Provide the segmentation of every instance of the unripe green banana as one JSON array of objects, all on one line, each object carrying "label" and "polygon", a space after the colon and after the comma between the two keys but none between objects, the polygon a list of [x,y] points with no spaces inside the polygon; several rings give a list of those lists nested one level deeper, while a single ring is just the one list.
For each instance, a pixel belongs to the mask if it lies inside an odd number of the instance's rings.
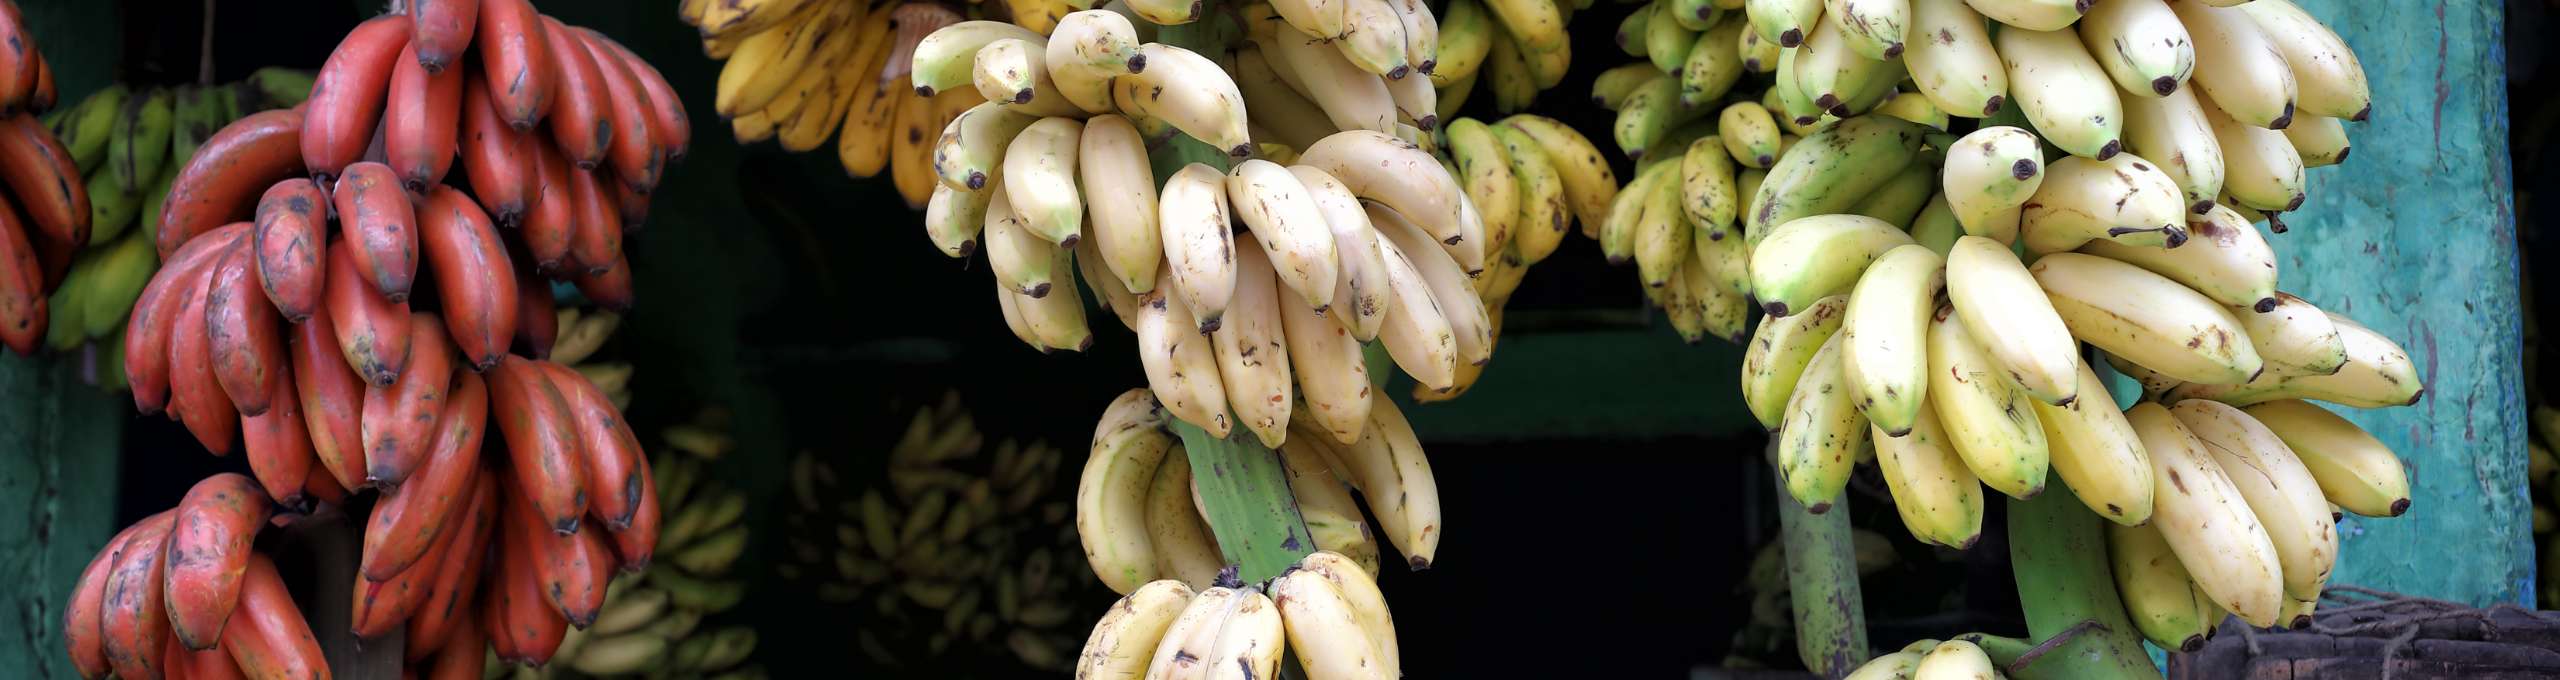
[{"label": "unripe green banana", "polygon": [[1843,212],[1893,177],[1916,157],[1924,127],[1897,119],[1870,116],[1851,119],[1807,137],[1796,153],[1784,154],[1752,198],[1745,217],[1746,236],[1756,247],[1780,226],[1798,218]]}]

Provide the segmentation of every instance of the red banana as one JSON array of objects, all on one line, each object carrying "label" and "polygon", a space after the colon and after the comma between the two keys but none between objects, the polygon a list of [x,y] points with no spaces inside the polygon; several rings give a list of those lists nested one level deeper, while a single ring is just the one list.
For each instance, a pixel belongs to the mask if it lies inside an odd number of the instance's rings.
[{"label": "red banana", "polygon": [[395,64],[386,104],[384,123],[384,146],[388,164],[396,171],[406,189],[422,195],[428,187],[438,184],[448,172],[455,155],[464,76],[460,71],[431,75],[415,56],[413,44]]},{"label": "red banana", "polygon": [[27,109],[41,77],[42,59],[33,35],[20,10],[14,2],[0,3],[0,45],[6,45],[8,49],[0,50],[0,112],[13,113]]},{"label": "red banana", "polygon": [[606,96],[607,116],[614,128],[606,159],[621,185],[646,194],[658,184],[663,167],[663,149],[652,130],[653,118],[650,95],[630,66],[592,31],[576,28],[572,33],[598,68]]},{"label": "red banana", "polygon": [[415,52],[415,60],[430,74],[442,74],[447,67],[460,60],[472,42],[479,4],[476,0],[413,0],[409,7],[412,24],[411,44]]},{"label": "red banana", "polygon": [[689,118],[683,103],[671,85],[655,67],[624,46],[599,32],[587,31],[589,37],[610,46],[620,60],[629,66],[641,85],[649,94],[652,118],[652,135],[663,152],[663,163],[671,165],[681,160],[686,154],[690,131]]},{"label": "red banana", "polygon": [[583,489],[585,477],[582,447],[568,401],[553,387],[535,361],[509,356],[489,372],[493,414],[506,443],[517,494],[526,497],[539,516],[541,525],[558,534],[575,533],[589,504]]},{"label": "red banana", "polygon": [[26,229],[41,266],[42,288],[48,291],[58,290],[68,275],[71,265],[82,249],[83,245],[44,237],[41,231],[26,223],[23,214],[16,214],[13,207],[11,219]]},{"label": "red banana", "polygon": [[602,307],[616,311],[627,311],[635,304],[632,273],[626,259],[618,258],[601,273],[583,274],[573,277],[572,281],[576,288],[590,300]]},{"label": "red banana", "polygon": [[[613,555],[599,527],[588,522],[572,534],[556,534],[532,525],[520,526],[517,530],[524,534],[514,539],[529,544],[541,596],[547,605],[556,608],[571,626],[582,629],[592,622],[600,609],[605,591],[615,567]],[[510,497],[511,511],[520,517],[541,517],[525,495],[513,493]]]},{"label": "red banana", "polygon": [[558,332],[558,320],[550,282],[533,273],[527,265],[520,263],[517,269],[516,328],[516,344],[524,355],[537,359],[547,359]]},{"label": "red banana", "polygon": [[621,227],[626,235],[638,232],[645,222],[650,206],[650,195],[636,191],[629,187],[627,182],[614,182]]},{"label": "red banana", "polygon": [[304,487],[305,499],[312,510],[316,511],[321,506],[343,506],[348,497],[349,491],[341,486],[324,468],[320,474],[306,474]]},{"label": "red banana", "polygon": [[487,389],[479,375],[460,373],[459,383],[435,423],[433,444],[408,482],[389,492],[376,504],[367,523],[360,567],[365,580],[381,582],[415,569],[432,545],[447,538],[446,533],[457,531],[452,521],[462,515],[456,511],[476,490],[480,468],[479,457],[488,411]]},{"label": "red banana", "polygon": [[[358,638],[368,640],[379,638],[396,626],[406,622],[424,605],[431,591],[435,568],[420,566],[395,575],[388,580],[378,581],[363,578],[353,579],[351,630]],[[434,564],[456,547],[459,541],[435,541],[430,543],[427,557],[420,564]]]},{"label": "red banana", "polygon": [[617,203],[618,199],[607,186],[614,182],[598,177],[603,171],[570,170],[570,194],[574,211],[570,260],[578,265],[570,270],[590,275],[602,273],[617,263],[622,257],[622,228]]},{"label": "red banana", "polygon": [[542,16],[541,21],[554,75],[552,108],[547,114],[547,128],[567,159],[579,169],[593,169],[604,161],[615,134],[608,112],[610,104],[602,72],[574,33],[552,17]]},{"label": "red banana", "polygon": [[343,492],[327,474],[313,475],[312,470],[316,457],[298,396],[297,384],[291,362],[287,361],[279,365],[270,409],[262,415],[242,418],[243,444],[253,475],[280,506],[298,510],[309,509],[305,503],[312,477],[323,478],[329,490]]},{"label": "red banana", "polygon": [[368,161],[349,164],[335,186],[333,197],[344,242],[352,244],[355,268],[345,273],[359,276],[386,300],[405,304],[416,279],[418,242],[413,206],[396,173],[387,165]]},{"label": "red banana", "polygon": [[635,435],[606,395],[573,368],[553,362],[538,361],[552,385],[568,400],[585,456],[585,484],[590,514],[603,522],[606,528],[618,531],[630,525],[642,491],[642,479],[637,469],[645,466],[645,455]]},{"label": "red banana", "polygon": [[242,416],[258,416],[267,412],[288,363],[281,319],[258,285],[254,248],[237,242],[213,267],[207,286],[205,310],[212,369],[217,381]]},{"label": "red banana", "polygon": [[363,478],[367,470],[360,427],[362,401],[366,385],[341,353],[328,307],[322,306],[311,319],[297,325],[289,344],[298,399],[314,455],[337,486],[349,491],[368,487]]},{"label": "red banana", "polygon": [[463,533],[455,550],[444,555],[434,566],[437,572],[433,588],[425,605],[411,620],[407,629],[408,655],[412,661],[423,658],[424,653],[452,644],[464,644],[477,657],[483,644],[477,633],[476,611],[471,608],[494,541],[493,532],[499,514],[497,474],[483,470],[476,478],[453,528]]},{"label": "red banana", "polygon": [[[209,264],[189,278],[178,292],[183,301],[171,326],[168,348],[169,379],[172,395],[171,415],[179,419],[208,451],[218,456],[228,455],[236,441],[239,415],[236,407],[224,392],[213,369],[210,335],[205,312],[207,295],[217,262]],[[239,247],[237,240],[226,251]]]},{"label": "red banana", "polygon": [[331,677],[330,669],[308,622],[295,604],[290,593],[269,558],[262,554],[252,554],[245,572],[238,606],[224,629],[221,646],[230,653],[245,677],[258,679],[283,678],[326,680]]},{"label": "red banana", "polygon": [[222,630],[239,599],[242,574],[247,567],[253,541],[272,511],[267,492],[248,477],[233,472],[210,476],[194,485],[177,507],[169,533],[161,585],[171,631],[188,650],[209,649],[219,643]]},{"label": "red banana", "polygon": [[44,238],[75,245],[85,245],[89,239],[91,208],[81,171],[49,128],[32,115],[22,113],[0,121],[0,182],[5,182],[29,221]]},{"label": "red banana", "polygon": [[309,98],[303,103],[308,117],[298,147],[307,170],[325,184],[363,156],[373,141],[396,64],[408,43],[413,23],[407,15],[394,14],[376,17],[358,25],[345,36],[317,73]]},{"label": "red banana", "polygon": [[58,92],[49,63],[39,53],[34,56],[37,63],[37,74],[35,88],[30,94],[26,106],[27,110],[40,114],[48,112],[58,103]]},{"label": "red banana", "polygon": [[69,655],[79,676],[89,680],[105,677],[110,672],[101,637],[101,622],[109,578],[119,559],[119,553],[137,531],[148,525],[147,521],[129,526],[115,534],[101,549],[83,571],[66,605],[63,634]]},{"label": "red banana", "polygon": [[157,678],[163,666],[166,643],[170,632],[161,580],[164,552],[174,514],[165,511],[144,521],[133,530],[108,577],[100,622],[104,656],[115,675],[125,678]]},{"label": "red banana", "polygon": [[361,425],[369,481],[379,487],[395,489],[403,485],[428,457],[455,374],[453,350],[440,318],[426,312],[413,312],[407,325],[410,350],[407,368],[392,385],[372,387],[365,392]]},{"label": "red banana", "polygon": [[324,259],[330,206],[328,196],[311,179],[296,177],[273,184],[259,200],[255,220],[254,243],[259,281],[269,301],[289,322],[300,323],[308,319],[321,304],[326,272]]},{"label": "red banana", "polygon": [[[172,180],[161,211],[155,246],[164,260],[198,234],[223,225],[252,218],[259,199],[275,182],[300,175],[306,170],[299,141],[305,137],[305,116],[294,110],[271,110],[252,114],[227,125],[205,141]],[[365,135],[371,136],[371,124],[367,123]]]},{"label": "red banana", "polygon": [[661,514],[651,466],[645,463],[635,466],[640,480],[637,500],[628,527],[611,531],[611,538],[624,570],[633,573],[644,571],[652,561],[659,536]]},{"label": "red banana", "polygon": [[325,294],[326,314],[332,322],[335,338],[346,362],[369,385],[386,388],[396,381],[409,361],[409,311],[407,303],[388,301],[357,275],[353,244],[343,240],[330,247],[328,269],[339,274],[328,278]]},{"label": "red banana", "polygon": [[[167,405],[170,391],[168,349],[178,311],[185,301],[180,293],[189,287],[196,274],[203,272],[245,234],[251,226],[243,223],[218,229],[190,241],[174,253],[163,257],[161,268],[139,294],[128,319],[125,337],[125,373],[139,413],[157,414]],[[6,210],[0,210],[0,319],[6,319],[6,294],[10,262],[5,236],[10,230]]]},{"label": "red banana", "polygon": [[[499,581],[486,591],[489,616],[484,623],[501,660],[532,665],[546,664],[556,651],[568,627],[568,620],[546,598],[543,592],[544,584],[536,564],[543,558],[538,539],[558,538],[541,527],[542,519],[511,509],[500,516],[498,532],[504,535],[500,558]],[[499,495],[513,498],[502,482]]]},{"label": "red banana", "polygon": [[245,678],[226,651],[216,648],[201,650],[189,650],[172,637],[167,646],[163,657],[167,660],[167,667],[164,671],[164,680],[229,680]]},{"label": "red banana", "polygon": [[413,659],[427,664],[428,670],[421,676],[422,680],[478,680],[482,678],[487,642],[474,616],[455,616],[449,635],[440,639],[442,643],[436,648],[431,659],[412,653]]},{"label": "red banana", "polygon": [[437,286],[447,328],[455,344],[473,371],[482,371],[495,364],[507,351],[517,326],[517,274],[494,224],[472,199],[451,187],[438,186],[428,195],[418,214],[422,248]]},{"label": "red banana", "polygon": [[555,74],[544,33],[544,22],[528,0],[482,0],[477,17],[474,40],[494,107],[511,128],[521,131],[530,131],[551,107]]},{"label": "red banana", "polygon": [[0,200],[0,344],[22,355],[31,355],[38,350],[46,334],[48,319],[47,274],[43,263],[22,222],[5,200]]},{"label": "red banana", "polygon": [[473,193],[501,225],[513,227],[520,223],[539,189],[540,173],[536,162],[535,137],[532,133],[511,128],[493,106],[488,90],[491,84],[473,75],[464,88],[464,101],[461,112],[461,161]]},{"label": "red banana", "polygon": [[519,235],[527,247],[538,272],[556,275],[569,255],[577,217],[571,177],[573,169],[556,145],[537,138],[534,160],[538,178],[532,203],[522,223]]}]

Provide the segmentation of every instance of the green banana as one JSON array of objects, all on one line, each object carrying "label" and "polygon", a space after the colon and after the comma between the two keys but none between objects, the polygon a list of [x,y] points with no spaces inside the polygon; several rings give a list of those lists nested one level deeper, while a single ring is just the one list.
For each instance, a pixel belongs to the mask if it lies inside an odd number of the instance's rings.
[{"label": "green banana", "polygon": [[[82,266],[83,275],[89,277],[91,290],[85,300],[85,308],[78,313],[82,333],[89,338],[103,338],[123,323],[141,291],[157,270],[158,262],[153,242],[136,234],[130,234],[105,248],[93,249],[94,256]],[[56,326],[70,325],[57,319]]]},{"label": "green banana", "polygon": [[131,93],[123,84],[112,84],[86,97],[77,105],[58,114],[59,118],[53,130],[73,159],[76,166],[86,171],[96,168],[105,158],[109,140],[114,131],[118,117]]},{"label": "green banana", "polygon": [[261,105],[255,108],[289,108],[299,104],[308,97],[315,80],[314,73],[307,70],[270,66],[254,71],[244,82],[261,95]]},{"label": "green banana", "polygon": [[[142,231],[146,238],[156,239],[161,223],[161,216],[163,205],[177,174],[174,168],[170,168],[165,172],[160,172],[150,188],[142,195],[140,204]],[[160,147],[165,151],[167,147]]]},{"label": "green banana", "polygon": [[173,93],[165,89],[156,89],[145,96],[134,98],[127,102],[108,143],[108,166],[125,186],[141,186],[157,179],[170,149],[169,138],[173,125]]},{"label": "green banana", "polygon": [[104,167],[91,171],[86,181],[86,192],[91,204],[91,238],[93,242],[114,239],[133,223],[142,206],[143,197],[132,188],[121,183],[114,172]]},{"label": "green banana", "polygon": [[1879,115],[1849,119],[1804,138],[1775,164],[1751,200],[1744,219],[1746,239],[1756,246],[1781,224],[1803,217],[1841,212],[1861,201],[1915,160],[1925,126]]}]

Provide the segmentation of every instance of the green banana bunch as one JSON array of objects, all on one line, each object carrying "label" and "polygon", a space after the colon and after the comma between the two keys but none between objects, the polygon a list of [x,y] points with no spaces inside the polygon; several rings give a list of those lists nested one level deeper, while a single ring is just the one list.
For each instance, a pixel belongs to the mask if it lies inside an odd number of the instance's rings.
[{"label": "green banana bunch", "polygon": [[[947,393],[938,403],[921,406],[905,417],[907,426],[883,457],[872,452],[838,458],[804,450],[793,457],[788,476],[793,501],[785,517],[789,555],[775,571],[829,606],[859,608],[866,619],[882,623],[860,627],[853,639],[873,668],[925,669],[975,656],[1009,654],[1028,667],[1052,671],[1068,668],[1085,632],[1079,623],[1096,614],[1077,602],[1093,581],[1079,577],[1084,558],[1074,522],[1073,491],[1058,483],[1064,452],[1043,443],[987,442],[957,393]],[[867,473],[838,472],[839,460],[874,460],[887,459],[883,483],[865,489],[846,486],[845,478]]]}]

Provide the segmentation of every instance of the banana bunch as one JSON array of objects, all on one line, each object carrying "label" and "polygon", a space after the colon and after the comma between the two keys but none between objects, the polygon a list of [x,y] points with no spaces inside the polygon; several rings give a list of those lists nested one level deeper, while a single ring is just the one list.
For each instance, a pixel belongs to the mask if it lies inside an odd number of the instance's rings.
[{"label": "banana bunch", "polygon": [[42,118],[85,180],[79,183],[88,199],[89,246],[80,249],[46,303],[51,317],[45,331],[45,345],[56,351],[72,351],[88,344],[101,358],[89,380],[111,389],[123,389],[122,329],[132,305],[160,265],[153,245],[169,186],[211,135],[252,110],[293,107],[304,99],[313,83],[310,73],[270,66],[237,83],[205,87],[188,85],[137,92],[121,84],[111,85]]},{"label": "banana bunch", "polygon": [[765,674],[759,666],[739,667],[757,646],[757,630],[745,625],[706,627],[702,622],[740,603],[747,584],[732,568],[749,547],[750,529],[742,520],[748,503],[747,494],[710,478],[706,465],[730,449],[725,412],[707,408],[690,423],[670,426],[660,434],[665,446],[654,457],[657,502],[667,517],[657,550],[666,557],[633,577],[616,580],[609,588],[591,626],[565,634],[553,659],[565,661],[540,668],[511,667],[491,659],[485,666],[486,678],[515,677],[525,679],[560,677],[563,669],[588,677],[755,678]]},{"label": "banana bunch", "polygon": [[1075,560],[1071,504],[1053,497],[1064,454],[1045,444],[1005,440],[990,448],[955,392],[938,403],[917,409],[902,436],[887,450],[884,484],[853,492],[831,461],[803,451],[792,462],[793,508],[788,515],[790,560],[777,569],[786,580],[807,585],[822,603],[864,606],[868,620],[889,622],[857,630],[854,641],[876,668],[924,672],[947,660],[978,655],[1009,655],[1030,668],[1064,671],[1074,650],[1074,631],[1065,625],[1079,614],[1086,584],[1063,573]]},{"label": "banana bunch", "polygon": [[[1193,466],[1179,440],[1166,429],[1171,412],[1149,389],[1124,391],[1104,412],[1079,479],[1075,505],[1076,528],[1087,562],[1105,586],[1125,595],[1154,580],[1173,580],[1195,589],[1209,588],[1227,565],[1198,502]],[[1292,426],[1300,434],[1277,448],[1300,514],[1318,550],[1328,551],[1374,576],[1381,565],[1381,547],[1351,495],[1365,497],[1383,532],[1412,570],[1430,568],[1442,532],[1439,492],[1418,438],[1392,400],[1381,399],[1370,412],[1359,440],[1345,446],[1304,420]]]},{"label": "banana bunch", "polygon": [[[76,317],[66,322],[51,319],[94,303],[84,284],[77,297],[62,293],[78,253],[93,240],[91,218],[92,206],[78,165],[60,137],[38,116],[54,109],[58,94],[50,71],[14,0],[0,0],[0,34],[13,47],[0,57],[0,137],[0,217],[0,346],[22,355],[32,355],[58,336],[69,336],[73,347],[88,330]],[[135,277],[128,267],[118,271],[118,284]],[[63,302],[75,307],[66,313]]]},{"label": "banana bunch", "polygon": [[1265,584],[1247,585],[1228,581],[1197,589],[1176,579],[1153,580],[1133,588],[1098,621],[1073,664],[1077,679],[1125,679],[1214,675],[1250,678],[1276,677],[1284,653],[1294,653],[1297,664],[1311,680],[1391,679],[1403,676],[1391,613],[1371,574],[1340,553],[1317,550],[1285,574]]},{"label": "banana bunch", "polygon": [[1974,641],[1961,638],[1941,641],[1929,639],[1916,641],[1895,652],[1876,657],[1845,676],[1845,680],[1945,680],[2005,677],[1988,652]]},{"label": "banana bunch", "polygon": [[[1541,92],[1558,86],[1572,61],[1568,24],[1574,12],[1591,8],[1593,1],[1577,0],[1559,3],[1552,0],[1452,0],[1444,10],[1446,17],[1437,24],[1438,44],[1434,68],[1424,69],[1437,95],[1437,111],[1442,118],[1452,118],[1481,83],[1493,95],[1496,110],[1507,115],[1527,109]],[[1687,16],[1687,24],[1696,24],[1711,10],[1700,10]]]},{"label": "banana bunch", "polygon": [[[617,330],[621,322],[621,314],[610,310],[597,308],[563,307],[557,311],[555,325],[559,333],[550,350],[549,361],[567,366],[579,373],[600,390],[617,410],[627,408],[631,396],[629,384],[635,368],[630,361],[610,360],[590,361]],[[719,440],[705,438],[693,427],[680,426],[670,429],[669,441],[701,448]]]},{"label": "banana bunch", "polygon": [[[938,131],[984,99],[969,87],[928,95],[906,86],[917,45],[928,35],[963,18],[960,14],[938,3],[856,0],[768,0],[758,3],[686,2],[680,10],[686,20],[701,28],[707,54],[723,61],[714,105],[741,144],[773,139],[790,152],[817,150],[834,136],[840,162],[851,177],[868,178],[889,170],[895,187],[913,210],[924,208],[935,186],[933,142]],[[725,21],[745,11],[753,20]]]},{"label": "banana bunch", "polygon": [[[283,509],[270,504],[256,481],[233,472],[199,480],[175,508],[155,514],[118,532],[84,569],[67,601],[62,631],[73,667],[82,678],[237,677],[327,677],[329,668],[308,622],[269,557],[252,549],[256,534]],[[423,592],[430,584],[418,583],[413,585]]]}]

